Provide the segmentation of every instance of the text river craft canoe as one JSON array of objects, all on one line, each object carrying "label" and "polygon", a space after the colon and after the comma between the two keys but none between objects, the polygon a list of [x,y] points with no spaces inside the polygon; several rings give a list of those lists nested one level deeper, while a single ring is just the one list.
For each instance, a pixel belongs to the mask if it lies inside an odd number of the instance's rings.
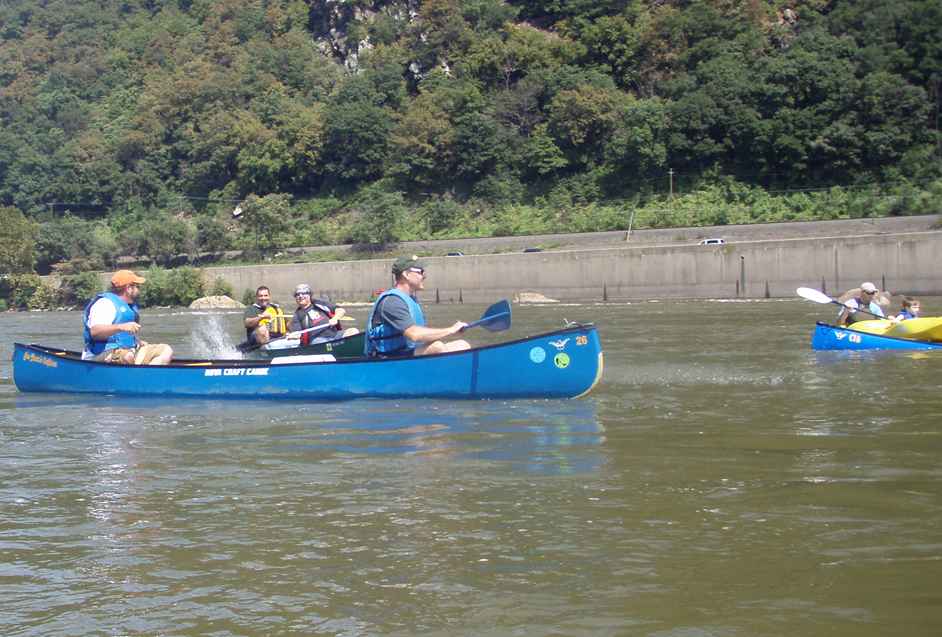
[{"label": "text river craft canoe", "polygon": [[271,398],[333,400],[367,397],[386,398],[571,398],[585,394],[595,386],[602,376],[603,354],[595,326],[575,324],[561,330],[461,352],[403,359],[343,359],[330,362],[306,362],[311,356],[294,363],[288,356],[265,360],[179,360],[168,366],[128,366],[82,361],[78,353],[37,345],[15,344],[13,355],[14,381],[21,392],[73,392],[124,395],[177,396],[220,398]]}]

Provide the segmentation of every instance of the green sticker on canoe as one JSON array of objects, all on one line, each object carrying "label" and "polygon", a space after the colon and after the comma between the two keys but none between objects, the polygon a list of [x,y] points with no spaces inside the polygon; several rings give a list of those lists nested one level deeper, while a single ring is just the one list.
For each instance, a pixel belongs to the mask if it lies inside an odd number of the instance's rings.
[{"label": "green sticker on canoe", "polygon": [[561,369],[564,369],[568,367],[570,362],[570,358],[568,354],[564,352],[560,352],[554,356],[554,362],[555,366]]}]

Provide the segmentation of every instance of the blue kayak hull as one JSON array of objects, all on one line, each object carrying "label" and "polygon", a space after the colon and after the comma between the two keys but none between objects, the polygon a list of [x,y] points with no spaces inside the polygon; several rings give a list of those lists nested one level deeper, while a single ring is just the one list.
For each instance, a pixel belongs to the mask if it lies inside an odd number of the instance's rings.
[{"label": "blue kayak hull", "polygon": [[936,343],[882,336],[834,326],[818,322],[816,326],[812,338],[812,350],[868,350],[872,349],[915,350],[942,349],[942,343]]},{"label": "blue kayak hull", "polygon": [[21,392],[70,392],[120,395],[226,398],[273,398],[319,400],[341,400],[367,397],[382,398],[573,398],[587,393],[600,381],[604,360],[596,328],[590,324],[571,326],[563,330],[461,352],[403,359],[344,359],[328,362],[303,362],[280,364],[285,358],[268,360],[181,360],[167,366],[131,366],[82,361],[76,353],[37,345],[15,344],[13,355],[14,382]]}]

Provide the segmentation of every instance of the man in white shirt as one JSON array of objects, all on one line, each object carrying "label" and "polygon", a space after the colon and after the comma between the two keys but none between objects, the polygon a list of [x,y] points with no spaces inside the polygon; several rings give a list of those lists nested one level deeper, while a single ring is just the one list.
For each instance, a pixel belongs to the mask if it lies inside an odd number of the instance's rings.
[{"label": "man in white shirt", "polygon": [[881,307],[876,301],[876,297],[879,291],[873,282],[863,282],[860,287],[860,295],[844,302],[844,307],[839,314],[837,321],[838,325],[846,326],[858,321],[874,318],[882,318],[885,316]]},{"label": "man in white shirt", "polygon": [[138,308],[136,302],[140,292],[140,286],[146,280],[129,270],[118,270],[111,278],[111,291],[98,294],[86,306],[83,316],[83,329],[85,345],[82,359],[112,363],[162,365],[168,364],[172,358],[172,349],[167,344],[148,344],[136,337],[141,328]]}]

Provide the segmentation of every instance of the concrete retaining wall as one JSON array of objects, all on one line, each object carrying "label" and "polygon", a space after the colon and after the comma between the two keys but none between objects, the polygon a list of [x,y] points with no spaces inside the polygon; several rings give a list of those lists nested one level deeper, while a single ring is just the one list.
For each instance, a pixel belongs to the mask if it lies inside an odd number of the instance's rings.
[{"label": "concrete retaining wall", "polygon": [[[629,246],[456,257],[427,257],[428,275],[423,302],[485,302],[533,291],[558,300],[676,298],[793,297],[796,286],[823,288],[833,296],[868,279],[889,291],[928,295],[942,294],[942,279],[938,267],[942,246],[942,230],[919,232],[763,240],[743,240],[721,246]],[[304,282],[335,301],[366,301],[373,290],[391,285],[390,259],[366,261],[204,268],[208,280],[219,276],[231,284],[237,297],[261,284],[269,286],[276,301],[289,304],[294,285]]]}]

